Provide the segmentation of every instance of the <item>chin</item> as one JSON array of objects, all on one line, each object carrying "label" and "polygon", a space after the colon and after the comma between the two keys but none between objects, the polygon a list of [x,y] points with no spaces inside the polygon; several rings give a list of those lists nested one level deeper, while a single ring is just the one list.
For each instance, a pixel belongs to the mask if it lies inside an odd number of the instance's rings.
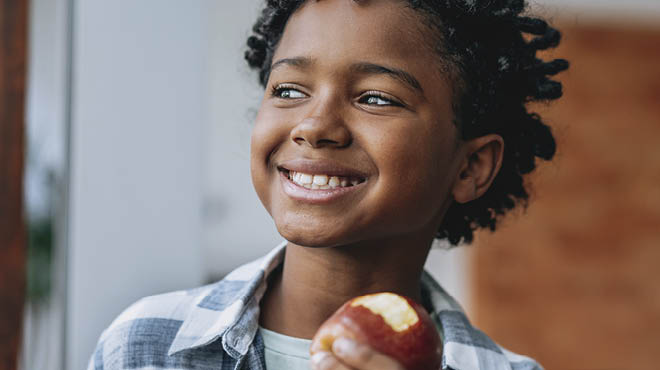
[{"label": "chin", "polygon": [[293,244],[305,247],[319,248],[330,247],[339,244],[331,235],[325,235],[322,233],[318,233],[308,230],[302,230],[298,227],[294,228],[286,227],[278,227],[278,231],[282,237]]},{"label": "chin", "polygon": [[297,222],[276,222],[276,226],[279,233],[283,238],[292,243],[300,246],[318,248],[330,247],[347,244],[351,242],[345,238],[346,234],[340,229],[328,226],[328,222],[313,222],[308,218]]}]

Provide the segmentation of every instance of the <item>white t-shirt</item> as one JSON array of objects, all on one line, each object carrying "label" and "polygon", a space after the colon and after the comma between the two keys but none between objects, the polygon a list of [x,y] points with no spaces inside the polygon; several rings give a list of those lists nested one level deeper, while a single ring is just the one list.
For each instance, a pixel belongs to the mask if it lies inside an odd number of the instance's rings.
[{"label": "white t-shirt", "polygon": [[287,336],[264,328],[259,325],[259,331],[263,339],[265,350],[266,370],[310,370],[311,368],[309,351],[311,346],[312,340]]}]

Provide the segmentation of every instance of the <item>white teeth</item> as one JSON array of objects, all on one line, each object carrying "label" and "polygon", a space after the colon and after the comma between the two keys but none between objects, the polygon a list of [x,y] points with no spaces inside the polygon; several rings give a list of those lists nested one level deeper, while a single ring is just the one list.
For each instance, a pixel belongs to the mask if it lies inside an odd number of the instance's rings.
[{"label": "white teeth", "polygon": [[316,185],[326,185],[328,182],[328,176],[326,175],[314,175],[313,179],[313,183]]},{"label": "white teeth", "polygon": [[343,187],[354,186],[360,183],[359,179],[336,176],[331,176],[323,174],[314,175],[292,171],[289,171],[289,179],[299,185],[308,189],[331,189],[339,187]]},{"label": "white teeth", "polygon": [[301,173],[300,175],[299,182],[303,184],[312,184],[313,179],[312,175]]}]

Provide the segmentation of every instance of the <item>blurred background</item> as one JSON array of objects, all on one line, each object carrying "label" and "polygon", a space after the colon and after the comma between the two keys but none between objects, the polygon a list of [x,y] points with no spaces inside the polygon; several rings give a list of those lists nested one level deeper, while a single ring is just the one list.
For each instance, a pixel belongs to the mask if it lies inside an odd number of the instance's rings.
[{"label": "blurred background", "polygon": [[[228,1],[122,0],[0,0],[0,153],[0,260],[3,318],[0,323],[0,342],[8,360],[18,351],[19,369],[84,369],[102,330],[126,307],[143,296],[192,287],[217,280],[237,266],[265,254],[281,240],[252,189],[249,174],[249,135],[262,92],[243,60],[244,44],[261,3],[257,0]],[[431,252],[426,267],[464,306],[473,321],[502,345],[536,358],[548,369],[657,369],[660,357],[660,7],[658,0],[533,0],[531,10],[563,30],[563,44],[547,56],[569,59],[572,68],[558,77],[564,84],[565,98],[550,105],[534,105],[553,128],[558,140],[557,160],[541,166],[531,180],[532,200],[524,218],[521,210],[506,218],[497,234],[480,233],[474,245],[445,251],[440,245]],[[23,197],[24,232],[10,219],[17,197]],[[12,293],[22,286],[8,279],[26,274],[24,297]],[[24,272],[19,268],[21,259],[28,261]],[[22,336],[15,335],[14,327],[22,327]],[[24,163],[24,178],[16,175]]]}]

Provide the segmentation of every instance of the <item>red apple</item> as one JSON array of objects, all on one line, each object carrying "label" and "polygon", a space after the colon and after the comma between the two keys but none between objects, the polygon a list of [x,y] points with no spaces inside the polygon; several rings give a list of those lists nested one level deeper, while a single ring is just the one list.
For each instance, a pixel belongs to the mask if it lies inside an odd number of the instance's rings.
[{"label": "red apple", "polygon": [[440,368],[441,360],[441,341],[435,325],[423,306],[409,298],[392,293],[386,292],[366,295],[354,298],[345,303],[329,318],[323,323],[314,336],[310,351],[312,355],[320,351],[332,351],[332,344],[337,337],[344,336],[365,343],[376,350],[395,359],[408,370],[436,370]]}]

